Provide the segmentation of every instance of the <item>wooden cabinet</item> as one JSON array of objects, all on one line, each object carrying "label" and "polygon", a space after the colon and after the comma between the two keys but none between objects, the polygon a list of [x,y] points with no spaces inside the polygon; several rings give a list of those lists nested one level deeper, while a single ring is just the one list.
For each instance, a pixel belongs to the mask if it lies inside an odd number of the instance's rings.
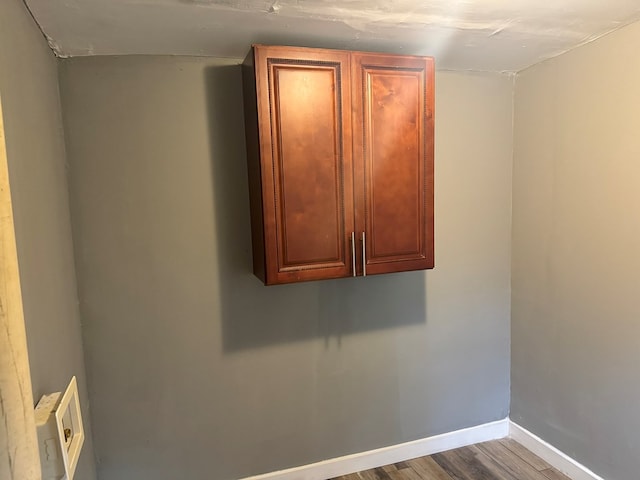
[{"label": "wooden cabinet", "polygon": [[245,114],[251,209],[254,272],[266,285],[432,268],[434,264],[433,230],[434,70],[431,58],[290,47],[254,46],[243,64]]}]

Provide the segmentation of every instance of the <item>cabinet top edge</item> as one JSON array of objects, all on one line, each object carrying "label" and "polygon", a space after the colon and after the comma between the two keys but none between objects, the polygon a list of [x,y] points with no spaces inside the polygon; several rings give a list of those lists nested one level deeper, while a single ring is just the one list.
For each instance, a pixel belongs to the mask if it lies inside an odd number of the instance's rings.
[{"label": "cabinet top edge", "polygon": [[328,52],[348,54],[371,55],[390,55],[398,58],[417,59],[422,59],[427,60],[433,63],[435,61],[434,57],[430,56],[411,55],[388,52],[363,51],[357,50],[348,50],[313,47],[289,46],[285,45],[253,44],[251,44],[251,51],[264,50],[271,50],[276,51],[280,50],[284,51],[315,52]]}]

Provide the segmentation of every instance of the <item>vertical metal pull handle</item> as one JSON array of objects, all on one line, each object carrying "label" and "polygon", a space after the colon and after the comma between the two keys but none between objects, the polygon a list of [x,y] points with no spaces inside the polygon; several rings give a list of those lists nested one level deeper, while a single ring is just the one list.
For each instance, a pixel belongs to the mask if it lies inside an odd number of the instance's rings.
[{"label": "vertical metal pull handle", "polygon": [[365,233],[363,230],[362,235],[362,262],[363,276],[366,276],[366,242]]},{"label": "vertical metal pull handle", "polygon": [[352,271],[353,277],[356,277],[356,253],[355,236],[355,232],[351,232],[352,261]]}]

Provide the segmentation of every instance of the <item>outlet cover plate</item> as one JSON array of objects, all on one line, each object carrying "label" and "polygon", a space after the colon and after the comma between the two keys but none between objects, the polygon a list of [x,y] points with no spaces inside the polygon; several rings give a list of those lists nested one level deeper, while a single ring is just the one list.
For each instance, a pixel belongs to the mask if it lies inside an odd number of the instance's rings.
[{"label": "outlet cover plate", "polygon": [[73,480],[81,449],[84,442],[84,433],[81,414],[77,384],[75,375],[63,395],[57,408],[55,414],[62,455],[66,475],[64,480]]}]

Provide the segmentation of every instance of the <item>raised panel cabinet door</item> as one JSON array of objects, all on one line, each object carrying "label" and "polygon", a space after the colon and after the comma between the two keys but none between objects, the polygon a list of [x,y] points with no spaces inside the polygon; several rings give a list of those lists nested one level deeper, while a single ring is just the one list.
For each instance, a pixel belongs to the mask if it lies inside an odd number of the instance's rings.
[{"label": "raised panel cabinet door", "polygon": [[354,222],[351,132],[350,54],[344,52],[298,49],[290,47],[267,47],[255,46],[254,50],[259,131],[265,262],[265,283],[272,284],[350,276],[354,274],[351,242]]},{"label": "raised panel cabinet door", "polygon": [[358,269],[365,275],[434,268],[434,192],[434,67],[432,58],[353,53],[352,66],[354,114],[353,120],[356,202],[356,226],[361,242],[362,254]]}]

